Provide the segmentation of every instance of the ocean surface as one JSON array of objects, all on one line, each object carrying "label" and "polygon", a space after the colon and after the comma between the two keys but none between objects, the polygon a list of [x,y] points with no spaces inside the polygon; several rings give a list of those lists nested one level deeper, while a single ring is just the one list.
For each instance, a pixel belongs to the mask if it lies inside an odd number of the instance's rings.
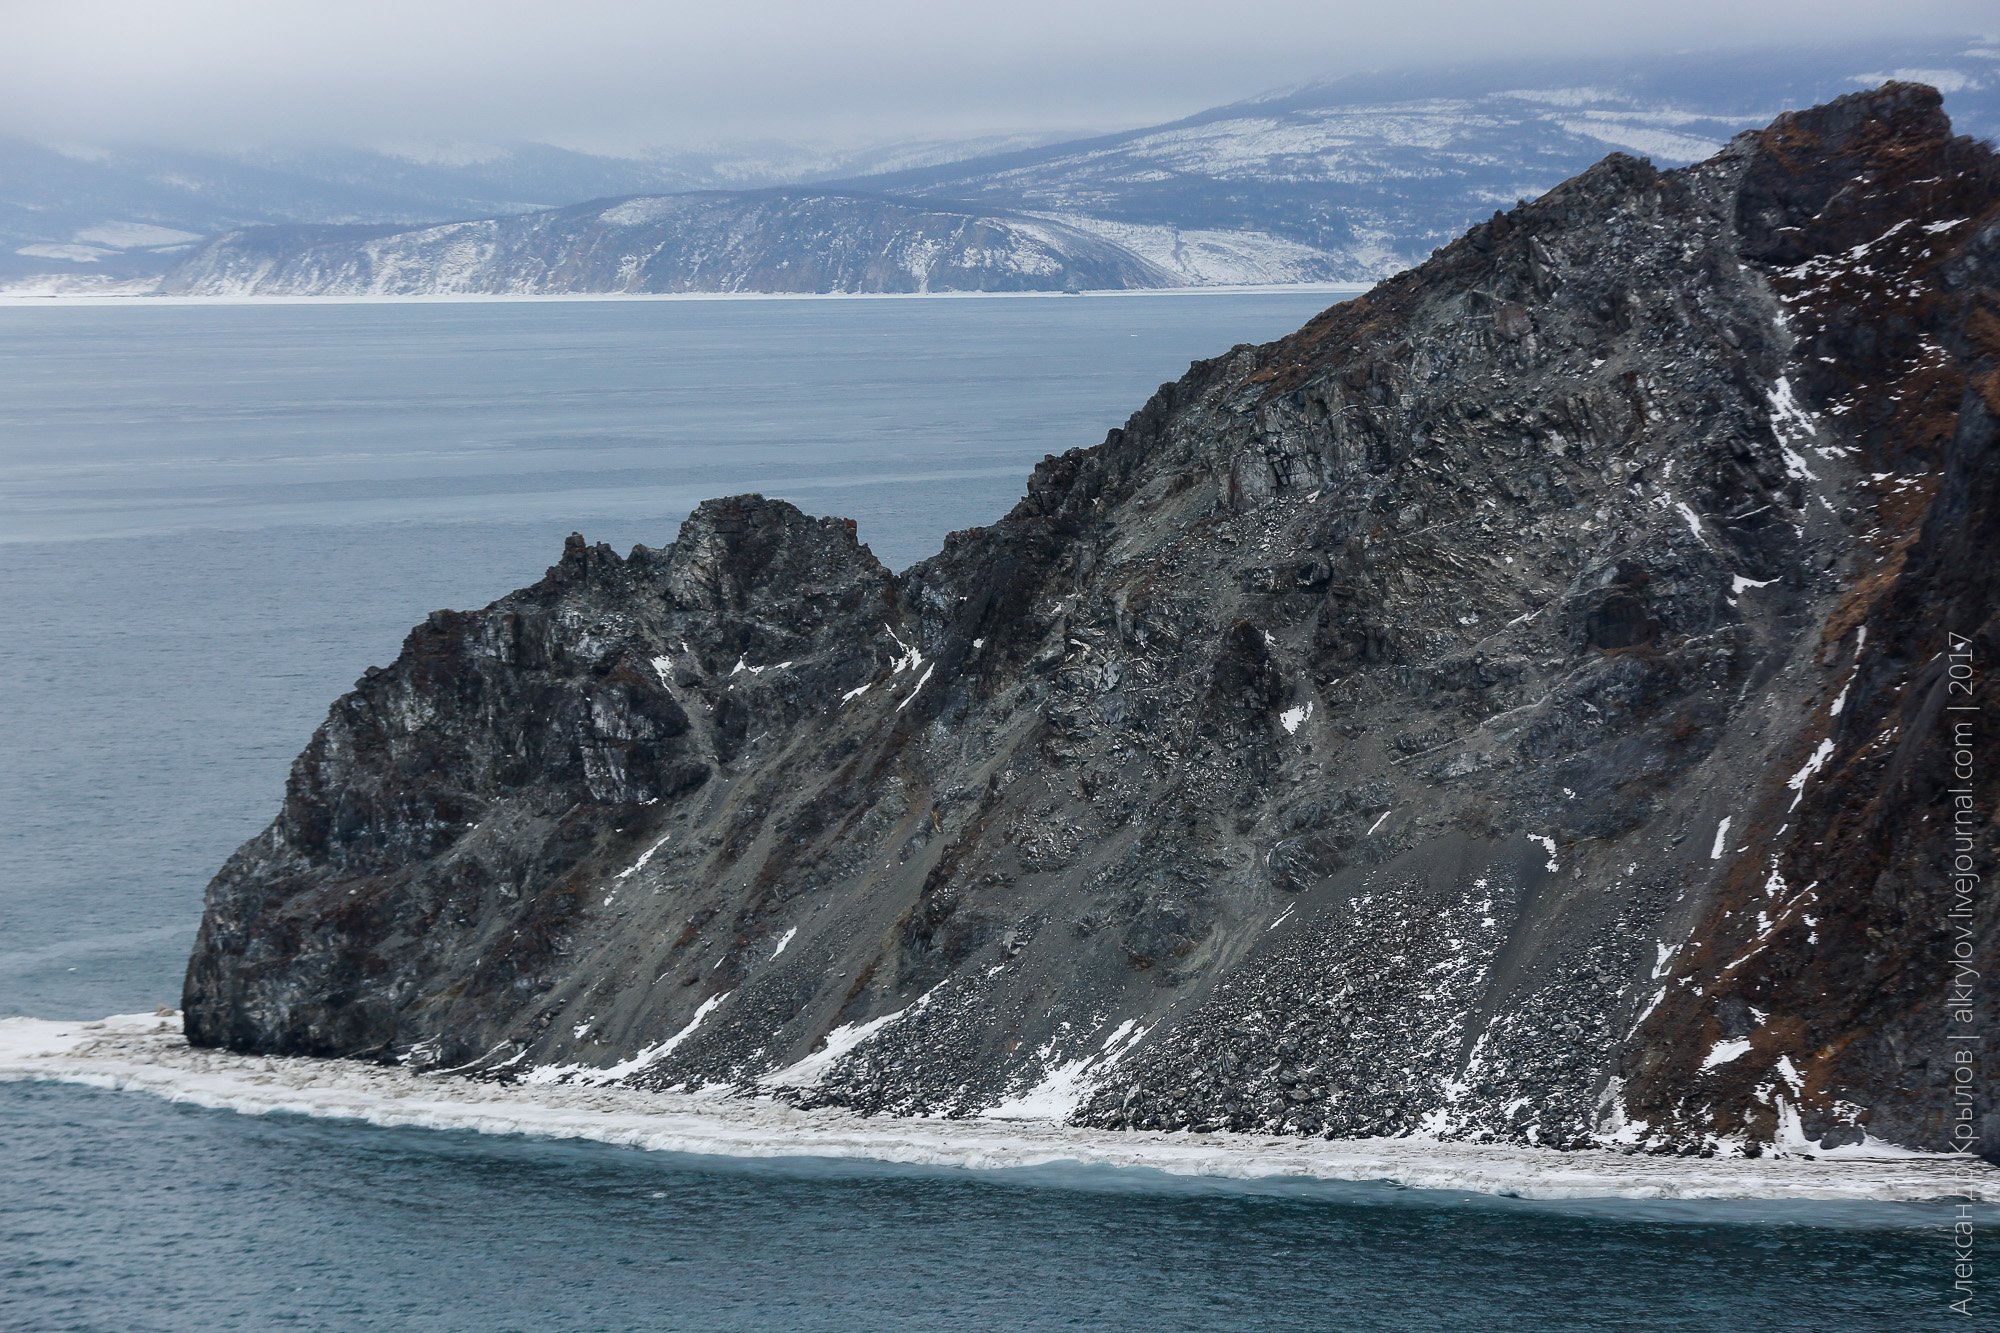
[{"label": "ocean surface", "polygon": [[[617,545],[665,543],[698,499],[753,490],[859,520],[861,537],[898,568],[933,551],[945,533],[1002,515],[1041,455],[1095,442],[1194,358],[1290,331],[1335,297],[1298,293],[1024,299],[0,307],[0,1015],[84,1016],[172,1005],[208,875],[275,811],[287,767],[333,700],[433,608],[479,606],[541,575],[571,529]],[[1944,1207],[1537,1204],[1368,1186],[1212,1186],[1120,1172],[967,1173],[801,1162],[736,1162],[534,1140],[229,1114],[84,1087],[0,1082],[0,1328],[1443,1329],[1944,1329],[1950,1260]]]}]

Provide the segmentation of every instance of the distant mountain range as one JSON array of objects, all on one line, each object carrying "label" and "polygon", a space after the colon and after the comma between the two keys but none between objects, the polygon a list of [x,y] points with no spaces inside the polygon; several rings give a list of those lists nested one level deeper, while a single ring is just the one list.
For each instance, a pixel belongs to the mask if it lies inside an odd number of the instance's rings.
[{"label": "distant mountain range", "polygon": [[569,206],[582,199],[717,189],[753,188],[916,167],[1022,148],[1068,135],[1000,135],[974,139],[902,141],[846,149],[807,144],[751,143],[638,158],[598,156],[550,146],[425,145],[396,152],[336,147],[288,147],[236,153],[0,141],[0,281],[35,274],[157,276],[202,237],[258,224],[408,226]]},{"label": "distant mountain range", "polygon": [[1059,222],[953,209],[890,196],[775,190],[649,196],[406,230],[358,227],[260,227],[229,233],[197,249],[160,281],[161,293],[202,295],[499,294],[754,292],[782,293],[1073,290],[1176,286],[1174,276],[1110,241]]},{"label": "distant mountain range", "polygon": [[1958,129],[1987,139],[2000,132],[2000,41],[1963,41],[1438,67],[1345,77],[1252,98],[1160,126],[1088,139],[924,141],[849,152],[773,144],[628,160],[539,146],[400,154],[328,148],[228,155],[0,144],[0,278],[19,291],[111,286],[194,294],[327,294],[1030,290],[1374,280],[1413,264],[1478,218],[1542,191],[1616,149],[1669,165],[1697,160],[1778,111],[1898,77],[1939,87]]}]

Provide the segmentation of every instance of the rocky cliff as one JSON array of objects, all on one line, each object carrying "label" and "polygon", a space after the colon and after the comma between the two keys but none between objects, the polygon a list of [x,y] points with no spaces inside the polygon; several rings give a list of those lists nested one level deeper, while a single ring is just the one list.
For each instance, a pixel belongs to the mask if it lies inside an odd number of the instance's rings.
[{"label": "rocky cliff", "polygon": [[2000,415],[2000,164],[1950,128],[1931,89],[1894,83],[1778,122],[1679,172],[1616,156],[1280,341],[1198,363],[1098,446],[1045,460],[1012,513],[899,575],[879,565],[848,525],[751,496],[701,505],[670,546],[621,555],[574,537],[545,580],[474,613],[438,612],[337,705],[294,768],[281,813],[218,874],[186,981],[187,1032],[198,1044],[399,1061],[483,1077],[758,1088],[804,1101],[930,1114],[1068,1114],[1087,1124],[1349,1135],[1408,1133],[1681,1151],[1831,1148],[1863,1140],[2000,1151],[1993,1063],[1954,1061],[1964,1035],[1993,1031],[1996,956],[1991,712],[1951,712],[1954,664],[1995,661],[1996,415]]}]

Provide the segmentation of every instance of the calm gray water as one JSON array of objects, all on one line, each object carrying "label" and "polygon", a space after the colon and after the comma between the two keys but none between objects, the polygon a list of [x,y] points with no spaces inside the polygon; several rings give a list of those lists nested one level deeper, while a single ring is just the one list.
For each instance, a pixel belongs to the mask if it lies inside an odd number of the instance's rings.
[{"label": "calm gray water", "polygon": [[[275,810],[285,770],[333,699],[432,608],[480,605],[540,575],[572,528],[614,544],[663,543],[698,499],[753,489],[859,519],[862,536],[893,566],[921,558],[949,531],[1002,514],[1042,454],[1094,442],[1192,358],[1295,328],[1331,298],[1299,294],[1061,299],[0,309],[0,1014],[90,1015],[173,1002],[206,877]],[[1553,1207],[1364,1187],[1213,1189],[1119,1173],[1000,1175],[717,1161],[576,1145],[239,1116],[70,1087],[0,1083],[0,1327],[17,1328],[1536,1329],[1848,1329],[1949,1327],[1943,1208],[1725,1208],[1622,1203]]]}]

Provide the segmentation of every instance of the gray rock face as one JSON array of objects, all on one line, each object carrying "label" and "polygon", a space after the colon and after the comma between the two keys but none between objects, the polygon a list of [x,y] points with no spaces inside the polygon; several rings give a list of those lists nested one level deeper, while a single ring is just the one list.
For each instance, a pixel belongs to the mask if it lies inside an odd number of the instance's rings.
[{"label": "gray rock face", "polygon": [[[1449,1136],[1706,1152],[1877,1137],[1924,1147],[1997,1143],[1991,1120],[1960,1132],[1949,1043],[1951,857],[1992,871],[1991,773],[1964,853],[1943,836],[1951,758],[1936,706],[1947,623],[1983,664],[2000,645],[1992,564],[2000,346],[2000,174],[1988,149],[1952,135],[1930,90],[1894,85],[1782,120],[1700,166],[1669,173],[1617,156],[1280,341],[1197,364],[1097,447],[1044,460],[1015,511],[900,575],[881,568],[844,525],[750,496],[701,506],[671,547],[619,556],[575,538],[546,580],[476,613],[439,613],[338,705],[295,768],[280,816],[213,883],[184,998],[190,1038],[249,1050],[361,1056],[491,1077],[731,1084],[868,1109],[955,1114],[1052,1106],[1094,1125]],[[1969,965],[1992,971],[1996,909],[1965,900]],[[1973,992],[1971,1018],[1992,1024],[1992,992]]]},{"label": "gray rock face", "polygon": [[232,295],[675,293],[692,292],[882,293],[1144,288],[1173,285],[1167,273],[1113,244],[1058,222],[871,195],[759,191],[680,194],[600,200],[568,208],[414,228],[350,227],[262,227],[227,233],[202,245],[169,272],[158,289],[165,294]]}]

